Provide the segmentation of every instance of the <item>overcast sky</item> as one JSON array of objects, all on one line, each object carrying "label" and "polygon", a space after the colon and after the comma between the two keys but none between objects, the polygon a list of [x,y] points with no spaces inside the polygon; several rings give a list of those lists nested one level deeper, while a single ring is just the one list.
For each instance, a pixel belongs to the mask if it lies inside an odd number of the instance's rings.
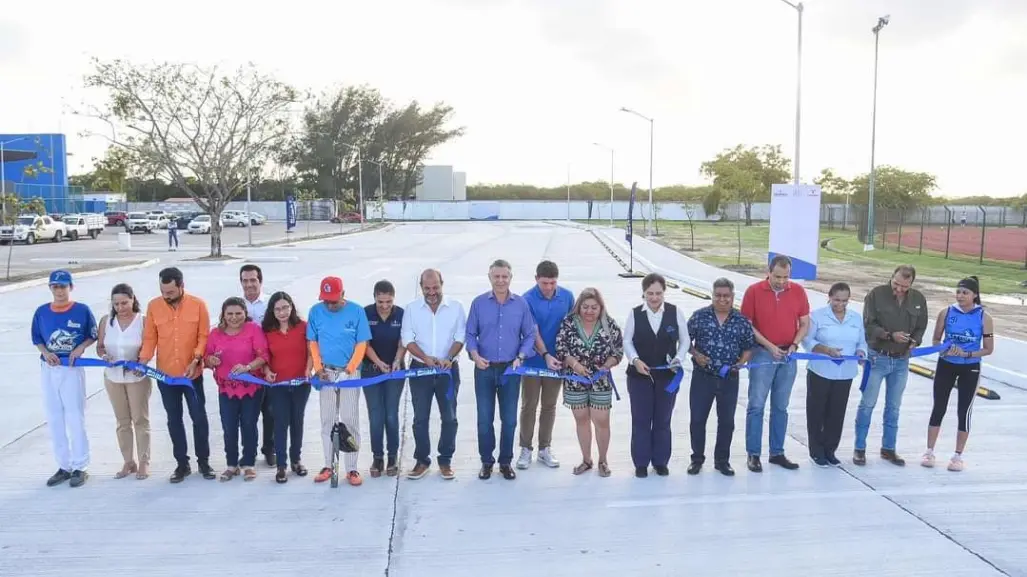
[{"label": "overcast sky", "polygon": [[[702,183],[700,163],[733,144],[778,143],[794,155],[796,12],[779,0],[341,0],[292,0],[285,4],[182,0],[153,7],[125,0],[62,1],[42,14],[36,9],[0,10],[0,133],[63,131],[69,134],[72,172],[87,169],[106,146],[102,140],[79,138],[82,120],[61,111],[93,97],[80,87],[91,56],[234,65],[248,60],[298,86],[320,90],[334,85],[369,83],[394,100],[446,101],[456,108],[456,123],[467,128],[466,136],[437,151],[432,161],[467,171],[469,182],[555,184],[572,181],[609,179],[609,153],[591,144],[597,141],[615,147],[616,181],[648,186],[648,122],[618,111],[623,105],[655,118],[655,186]],[[1027,115],[1027,0],[808,0],[804,18],[802,178],[808,182],[827,166],[847,177],[869,171],[873,62],[873,27],[879,16],[890,13],[892,22],[881,32],[877,144],[877,162],[938,175],[941,194],[1010,196],[1027,192],[1019,163],[1024,161]]]}]

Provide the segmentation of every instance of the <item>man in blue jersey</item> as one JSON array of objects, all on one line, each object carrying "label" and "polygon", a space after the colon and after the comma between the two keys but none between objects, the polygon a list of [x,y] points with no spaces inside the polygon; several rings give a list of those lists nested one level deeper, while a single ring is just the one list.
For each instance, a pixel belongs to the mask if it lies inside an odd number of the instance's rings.
[{"label": "man in blue jersey", "polygon": [[88,479],[86,469],[89,463],[89,445],[85,427],[85,368],[74,366],[76,360],[97,340],[97,325],[89,306],[71,301],[70,295],[73,288],[71,273],[63,269],[51,272],[48,283],[54,300],[37,308],[33,317],[31,327],[32,342],[41,353],[41,380],[49,431],[51,435],[53,452],[59,468],[46,482],[50,488],[70,480],[70,486],[79,487]]}]

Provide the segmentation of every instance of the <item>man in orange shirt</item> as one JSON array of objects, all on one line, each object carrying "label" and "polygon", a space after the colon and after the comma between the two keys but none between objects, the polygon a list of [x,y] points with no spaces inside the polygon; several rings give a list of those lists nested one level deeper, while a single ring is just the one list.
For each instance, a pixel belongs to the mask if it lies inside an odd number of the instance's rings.
[{"label": "man in orange shirt", "polygon": [[[756,348],[750,363],[768,363],[782,360],[785,356],[795,352],[808,331],[810,309],[806,292],[802,286],[789,280],[792,262],[786,255],[775,255],[770,262],[768,278],[749,286],[742,297],[741,313],[752,322],[756,342],[763,348]],[[746,420],[746,450],[748,454],[747,465],[751,472],[763,472],[760,460],[764,414],[768,396],[771,404],[769,431],[769,462],[790,470],[798,469],[798,464],[791,461],[784,455],[784,444],[787,427],[789,401],[797,370],[795,360],[778,364],[764,364],[749,370],[748,401]]]},{"label": "man in orange shirt", "polygon": [[216,474],[209,464],[209,425],[205,407],[202,356],[207,343],[210,326],[209,312],[203,300],[185,292],[183,274],[177,267],[160,270],[159,276],[161,296],[149,301],[145,315],[143,342],[138,361],[145,364],[157,356],[156,368],[169,376],[190,378],[193,383],[194,397],[187,388],[157,383],[168,418],[167,422],[177,466],[170,479],[171,483],[178,483],[191,474],[188,452],[188,444],[183,419],[183,398],[187,403],[193,426],[193,437],[198,468],[204,479],[213,480]]}]

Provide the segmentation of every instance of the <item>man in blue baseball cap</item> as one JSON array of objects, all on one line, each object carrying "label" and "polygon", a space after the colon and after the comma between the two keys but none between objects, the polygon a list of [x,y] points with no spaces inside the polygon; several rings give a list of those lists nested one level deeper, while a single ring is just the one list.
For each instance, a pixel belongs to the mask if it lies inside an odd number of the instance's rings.
[{"label": "man in blue baseball cap", "polygon": [[60,469],[46,481],[52,487],[69,480],[72,487],[80,487],[88,477],[86,470],[89,463],[89,447],[84,418],[86,397],[84,368],[75,366],[75,361],[97,340],[97,327],[95,318],[88,306],[71,300],[70,295],[73,288],[72,276],[67,270],[54,270],[49,277],[49,287],[53,297],[52,302],[40,306],[34,313],[31,326],[32,342],[41,353],[41,378],[46,414],[54,455]]}]

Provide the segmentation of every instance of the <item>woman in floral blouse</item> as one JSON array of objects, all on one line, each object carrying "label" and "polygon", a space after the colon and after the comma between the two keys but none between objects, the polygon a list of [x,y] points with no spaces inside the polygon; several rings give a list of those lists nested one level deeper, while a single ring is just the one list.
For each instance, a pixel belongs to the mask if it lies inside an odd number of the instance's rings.
[{"label": "woman in floral blouse", "polygon": [[[240,465],[245,480],[250,481],[256,477],[255,465],[257,446],[257,422],[264,392],[260,386],[235,379],[236,374],[248,373],[254,376],[261,376],[257,371],[265,365],[269,357],[267,339],[260,326],[248,317],[245,301],[238,297],[232,297],[223,302],[219,324],[211,331],[207,342],[205,364],[212,368],[219,392],[219,402],[224,438],[225,453],[228,467],[221,477],[221,481],[227,481],[240,474]],[[242,457],[238,456],[240,431],[242,438]]]},{"label": "woman in floral blouse", "polygon": [[[610,369],[619,363],[623,355],[623,334],[615,321],[608,315],[602,296],[596,288],[586,288],[579,295],[570,314],[563,321],[557,336],[556,348],[557,358],[576,375],[588,378],[601,371]],[[572,410],[576,424],[576,429],[583,460],[573,471],[577,476],[594,468],[591,453],[593,424],[598,448],[598,474],[604,478],[610,475],[607,457],[611,433],[609,410],[612,404],[612,382],[608,373],[590,385],[568,380],[564,380],[564,404]]]}]

